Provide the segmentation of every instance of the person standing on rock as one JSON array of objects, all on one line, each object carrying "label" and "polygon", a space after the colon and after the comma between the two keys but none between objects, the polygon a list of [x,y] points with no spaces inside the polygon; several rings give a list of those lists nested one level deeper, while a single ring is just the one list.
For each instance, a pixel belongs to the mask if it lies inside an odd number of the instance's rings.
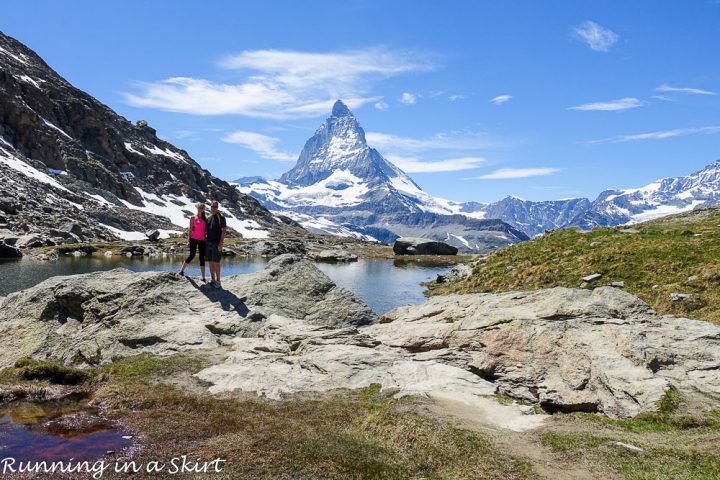
[{"label": "person standing on rock", "polygon": [[202,282],[206,284],[205,269],[206,243],[207,217],[205,211],[205,203],[196,203],[197,214],[191,217],[190,221],[188,234],[189,250],[189,255],[184,261],[179,274],[185,276],[185,270],[195,256],[197,251],[199,254],[199,262]]},{"label": "person standing on rock", "polygon": [[224,217],[219,211],[219,206],[217,201],[211,202],[211,213],[208,219],[206,229],[207,247],[206,252],[209,264],[211,275],[211,284],[217,288],[221,288],[221,269],[220,264],[223,242],[227,232],[226,221]]}]

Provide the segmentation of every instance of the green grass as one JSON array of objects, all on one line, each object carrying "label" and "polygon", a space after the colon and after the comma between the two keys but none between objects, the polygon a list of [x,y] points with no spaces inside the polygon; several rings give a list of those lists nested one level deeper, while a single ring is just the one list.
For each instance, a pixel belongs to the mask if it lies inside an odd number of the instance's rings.
[{"label": "green grass", "polygon": [[[626,228],[597,228],[588,233],[570,229],[554,231],[532,240],[497,250],[474,265],[471,277],[462,281],[446,284],[431,285],[432,294],[519,291],[561,286],[578,288],[582,283],[582,277],[598,272],[604,276],[589,287],[603,285],[613,281],[624,281],[626,290],[640,297],[660,313],[684,316],[720,323],[720,209],[716,208],[671,217]],[[670,301],[669,294],[674,292],[691,294],[690,300]]]},{"label": "green grass", "polygon": [[228,460],[226,472],[232,478],[329,478],[390,479],[423,478],[433,479],[492,478],[526,479],[535,477],[531,465],[500,450],[483,434],[460,429],[413,412],[411,399],[395,400],[376,385],[358,391],[326,395],[321,398],[292,398],[280,401],[270,401],[250,395],[246,398],[219,398],[156,382],[159,376],[180,370],[196,370],[199,365],[189,361],[167,358],[157,364],[152,358],[134,357],[119,361],[105,368],[106,381],[99,385],[95,398],[109,409],[110,415],[143,434],[152,449],[141,454],[159,458],[170,458],[180,452],[205,459],[223,458]]},{"label": "green grass", "polygon": [[[628,480],[717,479],[720,471],[720,452],[717,448],[717,440],[720,434],[720,407],[700,413],[680,393],[673,389],[659,402],[659,412],[643,414],[631,419],[611,419],[598,414],[578,413],[563,415],[557,418],[571,428],[545,432],[539,438],[540,444],[548,447],[563,458],[572,462],[582,459],[591,464],[602,465],[616,471]],[[641,448],[643,452],[636,452],[615,444],[621,442]]]},{"label": "green grass", "polygon": [[[591,464],[603,464],[618,472],[627,480],[716,480],[720,471],[720,456],[714,447],[701,450],[690,447],[658,446],[645,442],[629,441],[623,438],[607,437],[575,432],[549,432],[541,435],[540,442],[569,461],[582,459]],[[644,449],[640,452],[633,451],[615,443],[619,441]]]},{"label": "green grass", "polygon": [[58,362],[32,359],[28,358],[21,358],[14,364],[14,369],[6,374],[28,380],[42,380],[53,384],[64,385],[78,385],[84,383],[94,375],[94,371],[90,369],[78,369],[65,366]]},{"label": "green grass", "polygon": [[577,432],[549,432],[544,434],[540,438],[540,444],[551,448],[556,451],[568,453],[581,453],[589,449],[595,448],[605,444],[609,441],[605,438],[585,433]]},{"label": "green grass", "polygon": [[209,364],[207,361],[199,357],[183,354],[179,354],[168,356],[156,356],[148,354],[143,354],[135,356],[116,359],[113,363],[99,369],[102,374],[111,376],[116,381],[125,381],[140,380],[152,378],[167,377],[180,372],[196,373]]}]

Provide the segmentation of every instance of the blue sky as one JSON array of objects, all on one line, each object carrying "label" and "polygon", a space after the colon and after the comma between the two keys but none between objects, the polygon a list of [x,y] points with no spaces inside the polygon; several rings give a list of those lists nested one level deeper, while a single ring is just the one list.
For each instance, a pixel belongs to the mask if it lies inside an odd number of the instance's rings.
[{"label": "blue sky", "polygon": [[684,175],[720,158],[720,0],[651,1],[407,1],[119,2],[29,0],[4,6],[0,29],[33,48],[59,73],[130,120],[147,119],[160,136],[187,150],[203,167],[228,180],[253,174],[274,178],[290,168],[303,145],[328,114],[335,96],[346,99],[368,134],[371,145],[405,169],[430,194],[456,200],[492,201],[510,195],[537,200],[596,195],[606,188],[641,186],[659,177]]}]

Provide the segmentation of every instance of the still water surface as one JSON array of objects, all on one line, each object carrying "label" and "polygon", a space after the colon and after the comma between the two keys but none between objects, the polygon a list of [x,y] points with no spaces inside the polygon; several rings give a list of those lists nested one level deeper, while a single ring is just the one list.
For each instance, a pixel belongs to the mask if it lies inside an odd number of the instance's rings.
[{"label": "still water surface", "polygon": [[[381,314],[399,306],[420,303],[425,299],[423,292],[425,288],[419,284],[433,279],[439,274],[447,271],[449,267],[390,259],[362,259],[357,262],[342,264],[316,263],[317,267],[339,285],[352,291],[367,303],[376,313]],[[115,256],[107,258],[103,256],[97,257],[93,255],[83,257],[61,256],[57,262],[40,262],[27,259],[0,261],[0,297],[33,286],[52,276],[77,274],[108,270],[121,267],[136,271],[178,271],[182,261],[182,257],[135,257]],[[232,275],[252,273],[263,269],[268,259],[261,257],[225,257],[222,263],[223,275]],[[196,263],[189,268],[187,273],[193,276],[199,276],[199,271]]]}]

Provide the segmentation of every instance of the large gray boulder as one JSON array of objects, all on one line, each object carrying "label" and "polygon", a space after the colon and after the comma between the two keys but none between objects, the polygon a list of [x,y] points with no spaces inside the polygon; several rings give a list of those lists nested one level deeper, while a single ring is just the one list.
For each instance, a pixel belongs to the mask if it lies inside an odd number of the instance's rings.
[{"label": "large gray boulder", "polygon": [[134,272],[123,269],[64,277],[53,277],[32,288],[12,294],[0,300],[0,368],[12,365],[19,357],[56,358],[66,363],[87,364],[108,362],[114,357],[144,352],[162,355],[179,351],[212,348],[225,345],[232,336],[253,335],[267,317],[274,314],[290,316],[303,322],[334,327],[369,324],[378,319],[370,308],[348,291],[337,286],[310,262],[286,255],[269,262],[266,270],[253,274],[223,279],[223,290],[197,284],[192,280],[167,272]]},{"label": "large gray boulder", "polygon": [[22,248],[32,248],[41,247],[45,245],[45,238],[38,234],[33,233],[25,235],[19,237],[15,243],[15,246]]},{"label": "large gray boulder", "polygon": [[437,359],[465,368],[494,383],[501,392],[520,399],[539,403],[551,411],[593,411],[616,417],[631,417],[645,411],[653,411],[671,386],[692,388],[715,395],[720,394],[720,326],[706,322],[658,315],[637,297],[616,288],[604,287],[593,290],[558,288],[528,292],[436,296],[420,305],[399,308],[387,314],[378,325],[370,326],[365,332],[387,345],[398,348],[419,359]]},{"label": "large gray boulder", "polygon": [[285,254],[274,258],[267,264],[265,269],[254,274],[229,277],[222,281],[225,288],[247,298],[247,303],[253,305],[255,310],[267,316],[277,314],[302,319],[312,324],[334,326],[346,324],[359,325],[368,325],[377,321],[377,315],[351,292],[338,286],[308,260],[289,254]]},{"label": "large gray boulder", "polygon": [[393,246],[393,250],[396,255],[456,255],[458,251],[456,247],[446,244],[446,243],[430,239],[411,237],[401,237],[396,240]]}]

